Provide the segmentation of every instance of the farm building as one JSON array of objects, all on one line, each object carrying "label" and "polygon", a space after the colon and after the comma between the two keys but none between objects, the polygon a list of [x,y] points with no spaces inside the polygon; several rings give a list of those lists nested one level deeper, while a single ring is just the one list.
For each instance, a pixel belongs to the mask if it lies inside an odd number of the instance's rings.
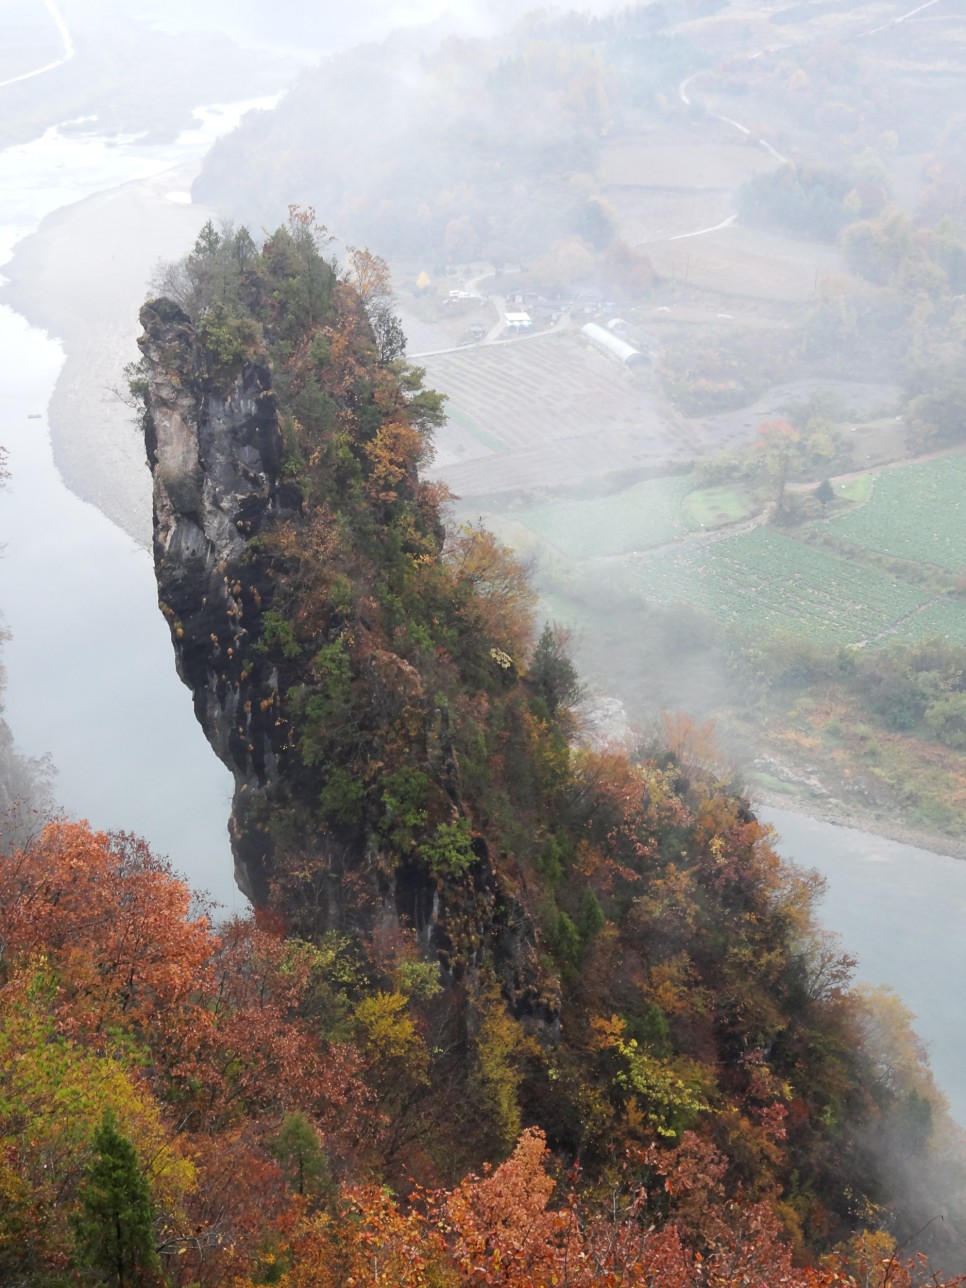
[{"label": "farm building", "polygon": [[581,333],[597,348],[629,367],[640,365],[647,361],[646,355],[605,328],[593,323],[589,323],[581,326]]},{"label": "farm building", "polygon": [[533,322],[529,314],[525,312],[507,312],[505,316],[506,325],[509,330],[519,331],[530,330],[533,326]]}]

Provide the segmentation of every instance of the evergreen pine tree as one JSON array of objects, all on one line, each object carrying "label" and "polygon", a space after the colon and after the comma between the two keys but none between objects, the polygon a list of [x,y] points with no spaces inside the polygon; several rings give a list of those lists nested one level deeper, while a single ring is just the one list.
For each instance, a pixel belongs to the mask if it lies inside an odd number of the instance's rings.
[{"label": "evergreen pine tree", "polygon": [[300,1196],[317,1197],[331,1185],[327,1160],[319,1141],[319,1134],[305,1114],[296,1111],[288,1114],[282,1123],[279,1133],[270,1144],[272,1152],[281,1165],[291,1186]]},{"label": "evergreen pine tree", "polygon": [[833,486],[828,478],[822,480],[814,490],[815,499],[821,504],[823,517],[825,515],[828,504],[834,501],[837,495]]},{"label": "evergreen pine tree", "polygon": [[547,714],[552,718],[556,718],[562,709],[567,710],[581,698],[581,685],[577,671],[566,653],[567,632],[558,626],[546,623],[534,651],[528,670],[528,680],[536,692],[546,702]]},{"label": "evergreen pine tree", "polygon": [[79,1191],[80,1210],[74,1219],[74,1235],[80,1264],[100,1274],[102,1282],[122,1288],[142,1288],[162,1282],[154,1238],[154,1206],[148,1185],[131,1142],[119,1132],[113,1111],[107,1108],[93,1138],[93,1157],[86,1167]]}]

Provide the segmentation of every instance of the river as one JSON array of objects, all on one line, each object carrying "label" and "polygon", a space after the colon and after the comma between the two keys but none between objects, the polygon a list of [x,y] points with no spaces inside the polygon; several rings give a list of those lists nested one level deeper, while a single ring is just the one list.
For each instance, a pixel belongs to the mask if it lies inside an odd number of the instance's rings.
[{"label": "river", "polygon": [[[158,610],[150,555],[95,508],[68,492],[54,466],[44,414],[64,360],[62,347],[8,308],[0,307],[0,351],[4,355],[5,389],[2,441],[9,451],[13,480],[0,499],[4,557],[0,563],[0,602],[13,636],[4,653],[8,674],[7,712],[19,749],[30,756],[51,752],[58,774],[55,793],[68,811],[98,826],[140,832],[198,888],[210,891],[229,913],[246,905],[234,886],[226,826],[231,794],[231,779],[208,747],[193,716],[189,695],[176,676],[167,628]],[[860,959],[860,978],[892,985],[918,1017],[917,1029],[929,1048],[934,1069],[959,1121],[966,1123],[966,1021],[959,1005],[957,983],[966,976],[966,863],[778,810],[761,811],[781,834],[781,852],[826,876],[829,888],[819,911],[823,920]],[[231,126],[242,108],[201,112],[198,127],[171,145],[143,148],[137,141],[82,137],[51,130],[35,142],[0,153],[0,180],[6,196],[5,225],[0,228],[0,263],[6,262],[14,245],[52,211],[131,182],[172,174],[172,212],[185,201],[183,166],[198,159],[216,134]]]},{"label": "river", "polygon": [[[228,914],[248,906],[234,885],[227,827],[232,788],[231,777],[210,750],[194,718],[190,696],[177,677],[167,627],[158,610],[151,556],[96,509],[67,490],[54,466],[45,414],[65,358],[61,345],[7,307],[0,307],[0,347],[5,372],[2,441],[9,453],[11,483],[0,496],[0,528],[5,546],[0,567],[0,602],[11,639],[3,651],[7,675],[6,713],[20,752],[34,757],[50,752],[57,774],[54,793],[66,812],[101,828],[130,830],[145,836],[197,889],[209,892]],[[198,161],[219,134],[231,128],[246,109],[272,104],[274,99],[198,109],[196,126],[171,144],[144,146],[136,139],[105,138],[52,128],[36,141],[0,152],[0,184],[5,200],[0,237],[0,264],[7,264],[15,245],[53,212],[118,186],[171,174],[173,183],[184,184],[186,166]],[[180,186],[169,193],[173,216],[188,198]],[[76,246],[77,256],[91,253],[92,247]]]},{"label": "river", "polygon": [[823,925],[841,935],[844,948],[858,958],[858,979],[892,987],[916,1016],[915,1030],[927,1048],[936,1081],[948,1097],[953,1115],[966,1126],[966,1020],[960,990],[966,974],[966,861],[937,854],[851,828],[842,827],[770,807],[757,813],[775,828],[779,836],[778,852],[804,866],[814,868],[826,879],[827,888],[818,910]]}]

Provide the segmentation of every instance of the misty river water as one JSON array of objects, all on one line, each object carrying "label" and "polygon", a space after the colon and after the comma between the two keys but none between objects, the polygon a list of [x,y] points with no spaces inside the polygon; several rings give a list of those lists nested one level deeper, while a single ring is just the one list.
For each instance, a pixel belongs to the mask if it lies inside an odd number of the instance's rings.
[{"label": "misty river water", "polygon": [[928,851],[851,828],[838,826],[780,809],[761,808],[758,817],[774,826],[779,836],[778,852],[803,866],[817,869],[828,884],[819,911],[824,927],[841,935],[844,948],[858,959],[858,976],[864,981],[892,986],[916,1017],[915,1030],[926,1046],[934,1073],[958,1121],[966,1127],[966,1018],[962,989],[966,974],[966,861]]},{"label": "misty river water", "polygon": [[[33,756],[50,753],[57,772],[55,795],[66,811],[98,827],[134,831],[144,836],[201,890],[206,890],[229,912],[248,906],[234,885],[227,827],[232,779],[210,750],[194,718],[190,695],[176,675],[167,627],[158,609],[151,555],[64,486],[54,466],[44,412],[63,362],[63,347],[6,307],[0,307],[0,346],[5,374],[2,442],[9,452],[10,484],[0,496],[0,525],[4,546],[0,569],[0,603],[11,638],[3,652],[7,672],[6,713],[20,752]],[[135,139],[105,138],[50,129],[38,140],[0,152],[0,186],[6,199],[0,236],[0,263],[6,264],[16,243],[53,211],[118,185],[163,174],[200,158],[219,134],[231,128],[253,102],[198,110],[198,125],[169,145],[142,145]],[[173,191],[173,201],[187,200],[186,193]]]},{"label": "misty river water", "polygon": [[[54,467],[44,413],[63,360],[62,347],[4,306],[0,310],[0,346],[5,372],[2,441],[10,453],[11,484],[0,496],[3,554],[0,564],[0,603],[12,637],[3,654],[8,671],[7,714],[20,750],[32,756],[50,752],[57,770],[56,796],[68,812],[99,827],[131,829],[144,836],[199,888],[209,890],[229,912],[246,906],[234,887],[226,827],[231,791],[230,777],[211,752],[194,719],[189,695],[176,676],[167,628],[158,610],[151,557],[93,507],[78,500],[62,483]],[[860,959],[860,978],[892,985],[918,1018],[917,1030],[928,1046],[936,1076],[960,1122],[966,1123],[966,1022],[958,998],[966,970],[966,863],[779,810],[760,811],[780,832],[782,854],[820,871],[829,882],[820,917]],[[7,200],[0,235],[0,263],[6,263],[13,245],[53,210],[136,179],[156,176],[200,156],[217,133],[231,125],[239,109],[206,114],[176,144],[146,147],[133,140],[70,137],[52,129],[40,140],[0,153],[0,184]]]}]

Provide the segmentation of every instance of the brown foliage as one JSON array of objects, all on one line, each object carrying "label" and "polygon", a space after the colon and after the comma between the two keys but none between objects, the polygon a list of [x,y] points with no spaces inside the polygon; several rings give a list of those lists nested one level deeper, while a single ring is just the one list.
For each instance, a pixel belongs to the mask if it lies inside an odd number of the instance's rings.
[{"label": "brown foliage", "polygon": [[[85,823],[49,823],[35,840],[7,855],[0,869],[0,942],[4,959],[45,954],[64,978],[60,1023],[65,1031],[103,1032],[120,1022],[159,1039],[173,1064],[179,1062],[179,1046],[191,1031],[208,1025],[199,997],[207,982],[214,942],[207,915],[191,916],[192,894],[166,863],[154,857],[144,842],[129,835],[93,832]],[[158,1033],[157,1017],[164,1017],[164,1029]]]},{"label": "brown foliage", "polygon": [[515,667],[520,668],[530,652],[533,640],[533,612],[537,597],[530,583],[528,571],[505,546],[486,530],[467,526],[448,536],[445,556],[458,590],[465,593],[464,611],[473,630],[507,654]]}]

